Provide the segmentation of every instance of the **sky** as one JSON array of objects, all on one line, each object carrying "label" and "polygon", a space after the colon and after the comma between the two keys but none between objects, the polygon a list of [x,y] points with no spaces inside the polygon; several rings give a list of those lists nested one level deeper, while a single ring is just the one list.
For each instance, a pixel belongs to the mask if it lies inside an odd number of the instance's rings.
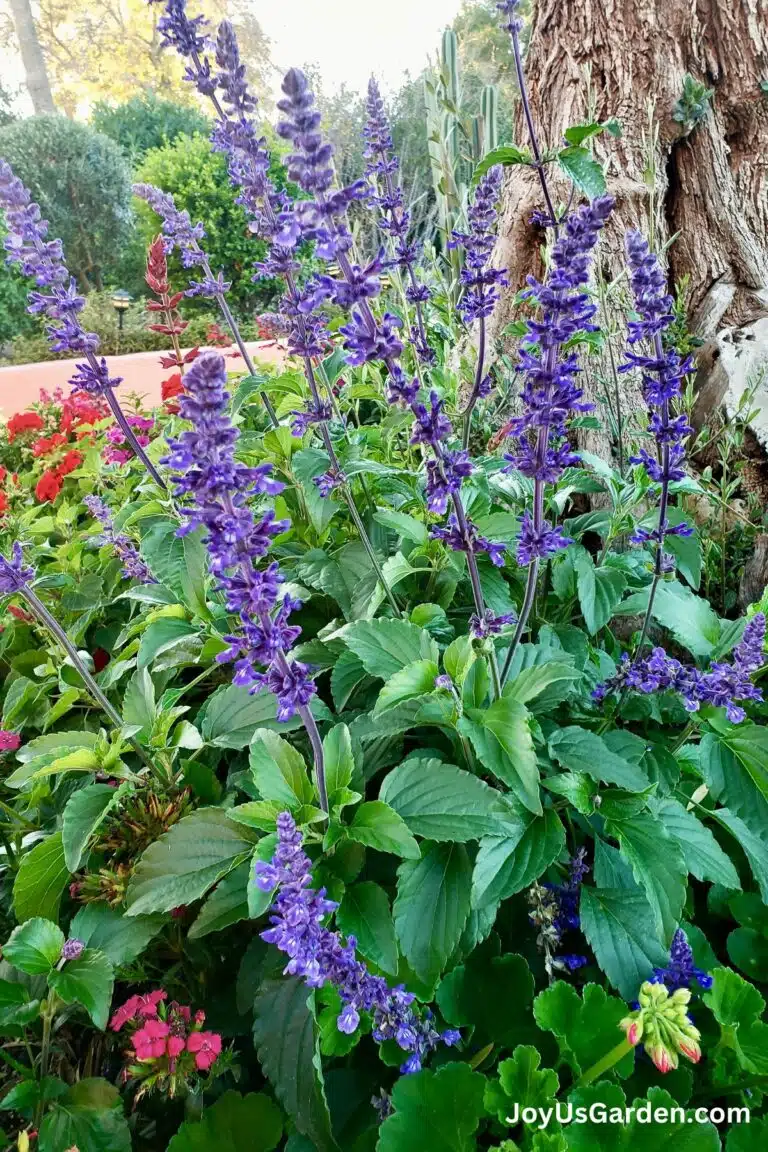
[{"label": "sky", "polygon": [[280,70],[311,63],[318,64],[325,89],[330,92],[344,83],[356,90],[364,89],[372,72],[386,90],[396,90],[405,72],[418,73],[429,55],[436,55],[441,32],[453,19],[460,7],[460,0],[251,0],[253,11],[271,40],[273,60]]}]

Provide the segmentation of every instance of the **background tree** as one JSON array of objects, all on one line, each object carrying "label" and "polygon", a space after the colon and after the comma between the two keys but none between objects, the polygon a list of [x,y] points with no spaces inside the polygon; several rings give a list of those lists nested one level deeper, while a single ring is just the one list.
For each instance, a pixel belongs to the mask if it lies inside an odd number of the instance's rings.
[{"label": "background tree", "polygon": [[55,108],[45,60],[40,43],[30,0],[9,0],[12,22],[24,69],[27,88],[36,114],[52,113]]},{"label": "background tree", "polygon": [[102,288],[118,264],[120,251],[132,230],[130,172],[117,144],[88,126],[60,116],[41,116],[15,122],[0,129],[0,154],[6,158],[40,205],[43,217],[50,221],[50,235],[62,238],[68,265],[83,290]]},{"label": "background tree", "polygon": [[[57,106],[71,115],[87,114],[92,103],[99,100],[125,101],[138,93],[147,91],[188,104],[196,103],[195,92],[182,80],[183,68],[176,53],[161,50],[157,25],[163,6],[146,4],[146,0],[40,0],[35,22],[40,47],[50,75]],[[271,70],[268,41],[247,0],[201,0],[199,7],[215,24],[226,16],[237,24],[240,43],[252,86],[269,106]],[[11,0],[12,4],[29,8],[29,0]]]},{"label": "background tree", "polygon": [[[768,100],[760,84],[768,75],[768,0],[739,0],[725,5],[715,0],[641,0],[609,6],[589,0],[564,5],[557,0],[538,0],[532,20],[526,66],[534,119],[540,130],[542,147],[557,146],[567,125],[617,116],[623,127],[622,139],[600,138],[595,145],[597,157],[606,163],[608,185],[619,201],[602,253],[602,271],[608,280],[623,268],[623,232],[634,225],[651,232],[657,250],[672,240],[668,255],[671,276],[677,284],[688,277],[691,320],[694,330],[706,340],[727,324],[741,328],[765,313],[768,287],[768,171],[765,164],[765,142],[768,137]],[[540,205],[540,191],[534,171],[517,167],[507,171],[500,228],[499,258],[510,271],[510,287],[496,317],[499,329],[510,319],[514,294],[537,259],[542,233],[529,223],[531,211]],[[516,140],[527,143],[522,116],[518,109]],[[557,192],[564,200],[568,188],[555,181]]]}]

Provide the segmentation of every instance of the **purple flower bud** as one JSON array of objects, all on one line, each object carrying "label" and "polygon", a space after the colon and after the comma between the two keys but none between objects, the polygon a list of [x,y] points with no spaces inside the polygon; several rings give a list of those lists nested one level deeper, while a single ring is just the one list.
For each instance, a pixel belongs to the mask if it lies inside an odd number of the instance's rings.
[{"label": "purple flower bud", "polygon": [[75,938],[66,940],[63,946],[61,957],[64,961],[70,961],[75,960],[81,955],[85,948],[85,944],[82,940]]}]

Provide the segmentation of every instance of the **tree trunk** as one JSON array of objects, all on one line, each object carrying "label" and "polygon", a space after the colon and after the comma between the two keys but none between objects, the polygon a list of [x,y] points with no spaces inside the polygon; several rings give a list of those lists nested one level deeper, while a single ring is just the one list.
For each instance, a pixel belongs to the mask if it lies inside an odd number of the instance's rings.
[{"label": "tree trunk", "polygon": [[[672,240],[667,256],[672,280],[679,285],[687,276],[689,320],[695,332],[711,341],[724,326],[744,327],[768,313],[768,95],[759,85],[768,78],[768,0],[541,0],[537,0],[525,66],[534,118],[546,146],[557,147],[568,125],[616,117],[624,129],[620,141],[605,135],[594,144],[597,158],[607,162],[607,183],[618,204],[599,256],[601,272],[609,284],[624,268],[623,233],[632,226],[650,232],[657,251]],[[510,287],[494,319],[497,334],[514,314],[513,296],[537,262],[542,233],[528,222],[532,210],[542,206],[535,172],[517,167],[508,169],[504,188],[498,248],[499,259],[510,271]],[[672,116],[687,72],[715,92],[703,118],[689,132]],[[637,382],[622,376],[625,406],[630,413],[637,402]],[[561,202],[567,199],[568,187],[551,164],[548,169]],[[528,143],[524,124],[518,108],[517,141]],[[611,296],[618,306],[627,286],[618,286]],[[600,391],[595,379],[587,382],[594,400]]]},{"label": "tree trunk", "polygon": [[30,0],[9,0],[26,78],[26,83],[36,115],[55,113],[55,108],[45,63],[36,31]]}]

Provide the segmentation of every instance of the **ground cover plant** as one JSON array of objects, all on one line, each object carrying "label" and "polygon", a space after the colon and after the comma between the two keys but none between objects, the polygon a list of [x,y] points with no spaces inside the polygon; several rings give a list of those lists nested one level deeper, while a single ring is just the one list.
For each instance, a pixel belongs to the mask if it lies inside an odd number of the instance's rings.
[{"label": "ground cover plant", "polygon": [[[765,1138],[768,1036],[762,987],[768,943],[768,741],[764,724],[765,602],[724,617],[726,581],[710,574],[696,517],[703,489],[687,460],[689,339],[649,236],[626,236],[627,324],[618,373],[639,374],[647,410],[621,419],[615,463],[577,449],[578,436],[597,424],[580,384],[603,346],[595,271],[605,227],[617,207],[588,143],[616,123],[575,124],[559,150],[545,153],[530,115],[526,146],[501,145],[477,164],[463,220],[447,238],[445,260],[423,260],[414,242],[379,89],[369,86],[364,176],[339,188],[308,78],[294,68],[284,77],[276,127],[297,198],[270,183],[271,160],[230,23],[211,29],[180,0],[155,5],[163,37],[215,118],[213,135],[260,248],[253,276],[282,284],[271,326],[287,347],[284,366],[266,373],[249,357],[228,302],[229,285],[207,256],[205,230],[161,188],[136,188],[158,219],[146,269],[155,329],[168,337],[166,403],[152,414],[121,402],[66,265],[66,254],[7,162],[0,161],[7,258],[30,279],[29,311],[43,317],[53,349],[82,358],[68,395],[54,394],[9,421],[2,434],[2,706],[0,1054],[4,1087],[0,1104],[8,1146],[50,1152],[239,1150],[576,1152],[596,1146],[741,1151]],[[496,210],[505,165],[530,165],[540,183],[544,269],[519,296],[515,348],[498,355],[490,322],[507,277],[493,262]],[[182,352],[185,298],[203,296],[218,313],[228,350]],[[351,206],[372,213],[382,236],[379,256],[361,265],[347,220]],[[497,4],[524,87],[518,0]],[[571,200],[559,204],[548,175],[555,164],[573,180]]]}]

